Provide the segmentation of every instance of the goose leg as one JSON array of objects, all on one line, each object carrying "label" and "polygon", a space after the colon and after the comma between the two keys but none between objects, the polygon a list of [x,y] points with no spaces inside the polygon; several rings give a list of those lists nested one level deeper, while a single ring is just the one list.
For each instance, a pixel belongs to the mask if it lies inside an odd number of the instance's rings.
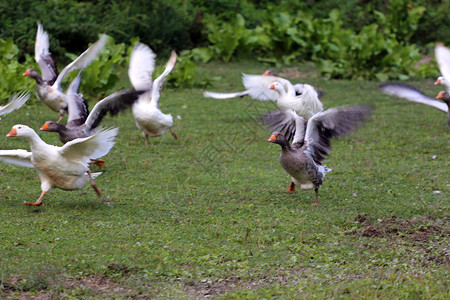
[{"label": "goose leg", "polygon": [[94,189],[96,192],[98,196],[102,196],[102,195],[99,189],[96,185],[92,177],[92,175],[90,169],[88,169],[87,172],[89,176],[91,184],[91,185]]},{"label": "goose leg", "polygon": [[145,140],[145,146],[148,146],[148,135],[146,134],[144,134]]},{"label": "goose leg", "polygon": [[39,206],[43,205],[42,199],[43,199],[46,194],[46,191],[42,191],[40,196],[36,201],[36,202],[32,203],[34,202],[23,202],[23,205],[32,206]]},{"label": "goose leg", "polygon": [[88,164],[95,164],[101,167],[105,167],[105,161],[102,160],[92,159],[91,160]]},{"label": "goose leg", "polygon": [[319,205],[318,200],[318,192],[319,188],[317,186],[315,189],[315,195],[316,197],[314,202],[310,204],[312,205],[310,206],[317,206]]},{"label": "goose leg", "polygon": [[171,133],[176,140],[178,140],[178,137],[175,133],[172,127],[169,127],[171,132]]},{"label": "goose leg", "polygon": [[291,181],[288,186],[287,189],[287,191],[288,193],[296,191],[295,190],[295,183],[292,181]]},{"label": "goose leg", "polygon": [[60,123],[60,122],[63,118],[63,114],[60,114],[60,116],[56,123]]}]

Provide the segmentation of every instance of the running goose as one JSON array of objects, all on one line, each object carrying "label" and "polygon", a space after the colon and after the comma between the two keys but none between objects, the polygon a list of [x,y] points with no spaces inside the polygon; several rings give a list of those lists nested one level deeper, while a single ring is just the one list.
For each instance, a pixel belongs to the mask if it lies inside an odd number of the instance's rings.
[{"label": "running goose", "polygon": [[281,111],[282,110],[292,109],[299,115],[305,119],[308,119],[315,114],[323,110],[322,104],[318,97],[318,94],[312,86],[308,84],[304,84],[304,88],[302,93],[300,96],[296,96],[294,92],[288,88],[287,92],[286,89],[282,82],[276,81],[269,86],[269,90],[273,90],[278,93],[277,105]]},{"label": "running goose", "polygon": [[62,124],[52,121],[46,121],[40,130],[53,132],[57,132],[61,142],[66,143],[77,138],[84,138],[92,135],[104,117],[108,112],[114,115],[131,106],[144,91],[122,90],[112,94],[96,103],[91,112],[89,113],[87,105],[81,94],[77,93],[78,88],[81,80],[81,71],[69,87],[66,94],[68,103],[68,117],[66,127]]},{"label": "running goose", "polygon": [[172,71],[176,62],[177,56],[173,50],[167,63],[164,72],[152,82],[152,73],[154,69],[155,61],[155,55],[149,47],[138,42],[134,47],[130,58],[129,69],[128,71],[130,80],[136,90],[150,90],[139,96],[139,99],[132,105],[132,110],[137,126],[142,132],[145,139],[145,145],[148,146],[148,136],[155,137],[163,135],[168,128],[169,128],[174,138],[179,139],[173,130],[173,117],[169,114],[162,113],[158,106],[158,102],[160,95],[160,91],[166,76]]},{"label": "running goose", "polygon": [[387,94],[408,100],[413,102],[420,103],[430,106],[434,107],[442,111],[447,113],[448,117],[449,127],[450,130],[450,118],[448,92],[441,92],[436,98],[444,100],[444,102],[439,101],[425,95],[417,89],[411,86],[405,84],[397,83],[384,83],[379,86],[382,91]]},{"label": "running goose", "polygon": [[[315,200],[311,205],[318,205],[318,192],[326,173],[332,170],[322,165],[322,162],[331,150],[330,139],[336,136],[341,136],[355,129],[358,124],[366,119],[371,112],[371,108],[367,106],[354,106],[352,107],[342,107],[329,109],[317,113],[307,121],[298,115],[292,110],[277,111],[263,115],[263,121],[271,128],[275,130],[267,141],[281,145],[282,150],[279,160],[281,165],[292,178],[287,190],[289,192],[294,192],[296,185],[305,190],[315,188]],[[287,140],[292,138],[292,144]],[[284,134],[278,130],[286,131]]]},{"label": "running goose", "polygon": [[9,102],[4,106],[0,106],[0,116],[6,114],[7,114],[17,109],[18,109],[29,99],[30,95],[28,92],[23,92],[21,93],[16,94],[12,95],[9,99]]},{"label": "running goose", "polygon": [[39,198],[34,202],[24,202],[23,205],[35,206],[39,206],[43,204],[42,200],[48,191],[52,188],[58,188],[64,190],[72,190],[81,189],[89,181],[98,195],[101,196],[101,192],[95,184],[93,179],[102,173],[92,173],[88,167],[90,157],[94,157],[98,158],[107,154],[114,145],[114,139],[119,129],[110,129],[99,132],[86,138],[77,139],[70,142],[61,147],[46,144],[38,135],[34,130],[27,126],[18,124],[12,127],[11,131],[6,135],[9,137],[24,137],[28,139],[30,143],[31,152],[22,149],[12,150],[0,150],[0,160],[9,163],[31,168],[36,168],[41,181],[41,193]]},{"label": "running goose", "polygon": [[228,99],[238,97],[243,97],[249,95],[254,99],[264,101],[270,100],[275,102],[278,98],[278,94],[266,88],[275,81],[281,82],[285,88],[286,92],[291,92],[293,91],[296,96],[301,95],[304,89],[304,84],[298,84],[292,85],[291,82],[283,78],[276,76],[271,70],[267,70],[261,75],[255,75],[243,74],[242,76],[243,84],[247,89],[241,92],[231,93],[222,93],[207,91],[202,94],[206,97],[217,99]]},{"label": "running goose", "polygon": [[444,85],[446,91],[450,93],[450,49],[446,47],[441,43],[438,43],[435,48],[435,56],[438,63],[439,68],[442,75],[436,80],[435,85],[440,84]]},{"label": "running goose", "polygon": [[102,35],[100,39],[79,56],[79,57],[65,67],[59,75],[56,67],[56,63],[51,55],[49,51],[49,40],[48,35],[43,29],[42,25],[38,22],[38,28],[36,36],[35,49],[35,59],[39,66],[43,77],[34,69],[27,69],[23,74],[23,76],[28,76],[35,79],[37,86],[37,97],[53,110],[59,112],[60,116],[57,122],[61,121],[68,107],[66,96],[62,90],[61,85],[63,79],[71,71],[84,68],[92,62],[98,55],[106,43],[107,39],[107,35]]}]

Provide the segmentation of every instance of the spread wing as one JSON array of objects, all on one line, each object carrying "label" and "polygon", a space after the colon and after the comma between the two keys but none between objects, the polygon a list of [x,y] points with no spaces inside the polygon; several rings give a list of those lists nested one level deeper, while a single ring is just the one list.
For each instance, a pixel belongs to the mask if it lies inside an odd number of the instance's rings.
[{"label": "spread wing", "polygon": [[155,66],[155,59],[156,55],[149,47],[141,43],[136,43],[131,54],[130,59],[128,72],[129,78],[133,86],[137,90],[148,90],[151,88],[153,80],[152,79],[152,74],[154,70]]},{"label": "spread wing", "polygon": [[309,153],[315,162],[321,164],[324,159],[329,153],[331,149],[330,141],[332,137],[342,136],[354,130],[358,124],[365,120],[370,115],[372,108],[368,106],[351,106],[349,107],[341,107],[329,109],[318,113],[313,116],[308,120],[305,137],[305,141],[307,144],[306,152]]},{"label": "spread wing", "polygon": [[20,108],[29,98],[31,93],[27,92],[23,92],[21,93],[12,95],[9,99],[9,102],[4,106],[0,106],[0,116],[4,114],[7,114],[15,110]]},{"label": "spread wing", "polygon": [[264,124],[272,131],[278,131],[284,134],[284,135],[288,141],[292,141],[292,145],[295,146],[295,144],[302,145],[303,143],[305,132],[305,125],[306,121],[301,117],[296,114],[294,110],[285,110],[283,111],[276,111],[265,114],[261,116],[263,124]]},{"label": "spread wing", "polygon": [[31,159],[32,153],[22,149],[17,149],[15,150],[0,150],[0,161],[2,161],[6,163],[17,165],[30,168],[34,168],[34,166],[31,162]]},{"label": "spread wing", "polygon": [[160,95],[160,91],[164,82],[165,78],[173,69],[175,65],[177,59],[177,55],[175,51],[172,51],[169,59],[167,63],[166,64],[165,69],[161,75],[157,77],[153,83],[151,94],[151,101],[156,105],[157,105]]},{"label": "spread wing", "polygon": [[98,55],[104,47],[107,41],[107,36],[103,34],[99,40],[93,44],[86,50],[77,58],[64,68],[58,76],[53,86],[59,88],[64,77],[69,73],[74,70],[82,69],[89,65]]},{"label": "spread wing", "polygon": [[70,160],[75,160],[84,161],[88,162],[91,159],[99,158],[107,154],[114,145],[114,139],[118,132],[118,128],[113,128],[96,132],[96,133],[88,137],[84,138],[78,138],[68,142],[58,150],[61,155]]},{"label": "spread wing", "polygon": [[[123,90],[112,94],[96,103],[86,120],[86,125],[89,130],[97,127],[100,123],[103,118],[108,112],[112,115],[115,115],[121,111],[126,109],[132,105],[136,100],[138,100],[140,95],[146,91]],[[70,107],[69,110],[70,113]]]},{"label": "spread wing", "polygon": [[47,84],[52,85],[55,81],[58,75],[56,63],[54,59],[49,51],[49,39],[48,35],[44,30],[42,25],[39,22],[36,36],[35,47],[35,59],[39,66],[41,71],[42,78]]},{"label": "spread wing", "polygon": [[273,90],[269,89],[270,84],[276,81],[278,81],[279,77],[271,76],[242,74],[242,80],[243,84],[249,93],[252,98],[263,101],[269,101],[267,100],[276,101],[279,96],[277,92]]},{"label": "spread wing", "polygon": [[384,83],[379,86],[382,91],[386,94],[406,99],[410,101],[420,103],[434,107],[445,112],[448,112],[448,106],[442,102],[427,96],[417,89],[411,86],[405,84],[397,83]]},{"label": "spread wing", "polygon": [[203,93],[204,97],[212,98],[217,99],[228,99],[237,97],[241,97],[245,96],[249,94],[249,91],[245,90],[246,91],[231,93],[220,93],[216,92],[206,91]]},{"label": "spread wing", "polygon": [[446,47],[441,43],[438,43],[435,48],[435,56],[438,63],[439,68],[442,75],[445,79],[450,81],[450,49]]},{"label": "spread wing", "polygon": [[81,70],[76,78],[72,82],[66,92],[68,104],[68,113],[67,126],[78,126],[84,123],[89,113],[87,104],[83,98],[81,94],[78,93],[78,89],[81,81]]}]

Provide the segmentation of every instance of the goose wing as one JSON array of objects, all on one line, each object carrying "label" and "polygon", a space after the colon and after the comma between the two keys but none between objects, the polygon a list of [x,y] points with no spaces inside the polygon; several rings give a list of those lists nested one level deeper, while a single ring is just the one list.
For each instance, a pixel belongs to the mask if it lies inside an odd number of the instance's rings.
[{"label": "goose wing", "polygon": [[53,85],[55,87],[59,88],[64,77],[70,72],[78,69],[82,69],[89,65],[98,55],[104,47],[107,41],[107,37],[104,33],[99,40],[93,44],[79,56],[61,71]]},{"label": "goose wing", "polygon": [[304,138],[305,132],[305,127],[306,121],[301,117],[296,114],[294,110],[286,110],[282,111],[278,111],[270,112],[261,116],[263,124],[264,124],[272,131],[278,131],[284,134],[284,135],[288,141],[292,141],[293,146],[299,145],[303,145]]},{"label": "goose wing", "polygon": [[38,64],[40,68],[41,72],[42,78],[47,84],[52,85],[55,81],[58,75],[56,63],[54,59],[49,51],[49,38],[47,32],[45,32],[42,25],[38,22],[38,27],[36,35],[35,48],[35,60]]},{"label": "goose wing", "polygon": [[153,80],[152,79],[152,74],[154,70],[155,66],[155,59],[156,55],[149,47],[141,43],[136,43],[131,54],[130,59],[128,72],[129,78],[133,86],[137,90],[147,90],[151,88]]},{"label": "goose wing", "polygon": [[420,103],[434,107],[445,112],[448,112],[448,106],[442,102],[427,96],[417,89],[411,86],[405,84],[397,83],[385,83],[380,85],[380,89],[386,94],[406,99],[410,101]]},{"label": "goose wing", "polygon": [[329,109],[317,113],[308,120],[305,136],[305,141],[307,144],[306,152],[309,153],[315,162],[321,164],[324,159],[329,153],[331,149],[330,141],[332,137],[342,136],[349,132],[353,131],[359,123],[365,120],[370,115],[372,108],[368,106],[351,106],[349,107],[341,107]]},{"label": "goose wing", "polygon": [[[91,112],[87,118],[85,123],[87,128],[90,130],[96,128],[100,123],[103,118],[108,112],[112,115],[115,115],[121,111],[125,110],[138,100],[140,95],[146,91],[122,90],[117,92],[110,95],[96,103]],[[70,113],[70,107],[69,110]]]},{"label": "goose wing", "polygon": [[92,158],[99,158],[107,154],[114,145],[114,139],[118,132],[118,128],[112,128],[97,132],[89,137],[83,138],[78,138],[68,142],[63,146],[58,149],[59,153],[64,157],[69,160],[73,160],[82,161],[86,163]]},{"label": "goose wing", "polygon": [[204,97],[212,98],[217,99],[228,99],[237,97],[241,97],[245,96],[249,94],[249,92],[248,90],[244,90],[246,91],[231,93],[220,93],[216,92],[206,91],[203,93]]},{"label": "goose wing", "polygon": [[4,114],[7,114],[15,110],[20,108],[29,98],[31,93],[27,92],[23,92],[21,93],[16,94],[12,95],[9,99],[9,102],[4,106],[0,106],[0,116]]},{"label": "goose wing", "polygon": [[31,162],[31,159],[32,153],[22,149],[17,149],[15,150],[0,150],[0,161],[2,161],[6,163],[17,165],[30,168],[34,168],[34,166]]},{"label": "goose wing", "polygon": [[450,81],[450,49],[446,47],[441,43],[438,43],[435,48],[435,56],[438,63],[439,68],[442,75],[445,79]]},{"label": "goose wing", "polygon": [[78,93],[78,89],[81,81],[81,75],[82,71],[80,71],[76,78],[72,82],[66,92],[68,105],[68,113],[67,126],[78,126],[83,124],[87,118],[89,113],[88,106],[86,102],[83,98],[81,94]]},{"label": "goose wing", "polygon": [[151,93],[151,101],[156,105],[157,105],[160,95],[160,90],[161,90],[166,77],[173,69],[175,65],[177,59],[177,55],[175,51],[172,51],[169,59],[167,63],[166,64],[165,69],[161,75],[157,77],[153,83]]}]

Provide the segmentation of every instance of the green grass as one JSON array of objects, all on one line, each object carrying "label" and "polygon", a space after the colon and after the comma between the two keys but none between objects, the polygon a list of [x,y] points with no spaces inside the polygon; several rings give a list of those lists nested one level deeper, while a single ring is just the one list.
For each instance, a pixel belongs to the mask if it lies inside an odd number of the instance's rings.
[{"label": "green grass", "polygon": [[[320,207],[311,207],[314,191],[284,192],[290,179],[278,163],[280,146],[265,142],[270,134],[257,123],[259,114],[275,108],[275,103],[246,99],[217,100],[204,98],[200,89],[165,89],[160,100],[161,109],[183,119],[176,120],[175,130],[179,137],[178,142],[168,133],[163,137],[151,139],[147,148],[129,110],[115,118],[106,117],[103,125],[120,127],[115,147],[104,158],[108,166],[96,181],[104,196],[99,199],[89,185],[81,190],[68,192],[54,189],[44,199],[45,207],[32,208],[21,205],[22,201],[35,201],[40,193],[40,182],[34,170],[5,164],[0,164],[0,297],[45,296],[60,298],[201,298],[210,297],[230,299],[293,298],[381,298],[444,299],[449,297],[449,159],[449,135],[444,114],[438,110],[380,94],[374,81],[323,81],[316,77],[310,66],[305,66],[296,82],[308,82],[324,91],[324,107],[365,103],[376,104],[376,111],[369,121],[355,133],[345,138],[333,140],[333,150],[325,163],[334,170],[327,175],[319,194]],[[1,149],[30,148],[26,140],[4,137],[13,124],[22,123],[37,129],[47,120],[56,120],[58,115],[36,101],[30,101],[22,109],[2,117]],[[240,73],[260,74],[267,67],[245,62],[238,64],[212,64],[199,66],[197,76],[212,79],[211,91],[241,91]],[[412,83],[431,96],[438,92],[431,79]],[[55,134],[39,133],[47,143],[60,145]]]}]

